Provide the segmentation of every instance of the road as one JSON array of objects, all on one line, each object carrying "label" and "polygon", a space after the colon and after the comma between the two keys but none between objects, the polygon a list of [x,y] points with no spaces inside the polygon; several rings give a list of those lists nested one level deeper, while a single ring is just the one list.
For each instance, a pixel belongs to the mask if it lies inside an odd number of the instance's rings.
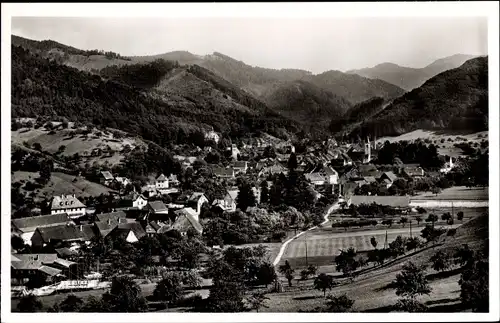
[{"label": "road", "polygon": [[[276,266],[278,265],[286,249],[286,248],[290,242],[296,239],[308,231],[314,230],[315,229],[319,227],[315,226],[308,229],[297,234],[291,238],[285,241],[281,247],[278,254],[273,262],[273,265]],[[324,220],[319,226],[321,226],[325,224],[330,220],[328,218],[332,211],[339,208],[339,204],[337,201],[326,213],[325,211]]]}]

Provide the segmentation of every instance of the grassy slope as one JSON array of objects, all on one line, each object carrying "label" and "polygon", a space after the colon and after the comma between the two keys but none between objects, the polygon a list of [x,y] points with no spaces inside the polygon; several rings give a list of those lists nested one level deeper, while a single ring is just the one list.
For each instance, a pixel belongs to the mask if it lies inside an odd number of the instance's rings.
[{"label": "grassy slope", "polygon": [[[333,289],[330,293],[337,294],[347,293],[350,298],[355,300],[354,311],[364,311],[377,309],[384,310],[384,307],[393,305],[396,301],[395,290],[387,286],[395,278],[406,261],[412,261],[418,264],[428,264],[431,256],[440,249],[451,250],[466,242],[473,250],[481,250],[488,242],[488,216],[478,216],[457,229],[456,237],[442,237],[443,245],[435,247],[401,259],[391,264],[360,275],[352,284],[341,285]],[[261,311],[274,312],[295,312],[300,309],[308,310],[324,304],[321,292],[312,289],[313,280],[309,279],[291,288],[285,287],[285,292],[278,294],[266,294],[270,299],[265,303],[269,307]],[[454,304],[459,296],[460,289],[458,282],[460,274],[451,272],[449,277],[438,278],[432,269],[428,269],[427,272],[433,292],[429,295],[421,298],[421,302],[440,302]],[[331,272],[333,266],[320,267],[319,272]],[[283,285],[287,286],[285,280]]]}]

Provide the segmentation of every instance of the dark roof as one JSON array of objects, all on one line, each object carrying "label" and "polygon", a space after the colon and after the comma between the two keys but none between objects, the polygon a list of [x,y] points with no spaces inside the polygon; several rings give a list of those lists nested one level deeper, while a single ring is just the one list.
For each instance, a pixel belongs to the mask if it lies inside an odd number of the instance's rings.
[{"label": "dark roof", "polygon": [[232,168],[226,168],[216,167],[218,168],[213,168],[213,173],[217,176],[234,176],[234,169]]},{"label": "dark roof", "polygon": [[49,264],[54,262],[58,258],[57,254],[53,253],[51,254],[16,254],[15,258],[12,256],[11,262],[11,266],[16,269],[23,269],[25,270],[38,269],[45,263]]},{"label": "dark roof", "polygon": [[[204,193],[200,192],[195,192],[191,194],[188,199],[189,202],[195,202],[200,201],[198,200],[204,196]],[[206,196],[205,197],[206,199]]]},{"label": "dark roof", "polygon": [[371,196],[353,195],[351,198],[351,204],[357,205],[364,204],[370,204],[375,203],[381,205],[385,205],[395,207],[408,207],[411,199],[407,196]]},{"label": "dark roof", "polygon": [[138,240],[139,239],[140,239],[146,235],[146,233],[144,229],[140,223],[138,222],[131,222],[127,223],[122,223],[117,226],[114,231],[117,231],[119,235],[122,232],[126,234],[128,234],[129,231],[133,231]]},{"label": "dark roof", "polygon": [[94,237],[95,235],[93,228],[93,224],[89,224],[87,225],[63,225],[41,228],[36,229],[39,231],[42,238],[44,242],[48,243],[52,240],[71,241],[88,241]]},{"label": "dark roof", "polygon": [[243,168],[247,167],[248,163],[247,161],[234,161],[233,163],[233,167],[238,168]]},{"label": "dark roof", "polygon": [[190,208],[185,208],[175,212],[177,217],[172,226],[172,228],[181,231],[187,231],[189,227],[193,227],[197,232],[201,234],[203,230],[201,225],[196,218],[195,211]]},{"label": "dark roof", "polygon": [[56,252],[58,256],[63,258],[64,257],[72,256],[78,254],[78,252],[74,250],[72,250],[66,247],[62,248],[59,248],[55,249]]},{"label": "dark roof", "polygon": [[367,183],[371,183],[376,182],[376,178],[372,176],[367,176],[363,178]]},{"label": "dark roof", "polygon": [[168,211],[168,209],[163,202],[164,201],[151,201],[147,204],[152,208],[154,212],[159,212]]},{"label": "dark roof", "polygon": [[160,181],[165,181],[166,179],[165,175],[163,174],[162,174],[155,180]]},{"label": "dark roof", "polygon": [[100,222],[95,222],[95,225],[99,233],[102,237],[106,237],[112,230],[118,226],[118,220],[111,220],[111,223],[106,222],[108,221]]},{"label": "dark roof", "polygon": [[386,176],[390,181],[394,182],[397,178],[397,176],[391,171],[387,171],[389,172],[385,172],[381,175],[386,175]]},{"label": "dark roof", "polygon": [[118,211],[118,212],[105,213],[99,214],[96,215],[96,221],[105,222],[106,222],[109,220],[118,222],[118,219],[121,218],[126,218],[126,213],[122,211]]},{"label": "dark roof", "polygon": [[67,213],[59,213],[59,214],[30,217],[15,219],[12,220],[12,225],[24,232],[28,232],[36,230],[37,227],[45,227],[63,224],[70,221],[68,217]]}]

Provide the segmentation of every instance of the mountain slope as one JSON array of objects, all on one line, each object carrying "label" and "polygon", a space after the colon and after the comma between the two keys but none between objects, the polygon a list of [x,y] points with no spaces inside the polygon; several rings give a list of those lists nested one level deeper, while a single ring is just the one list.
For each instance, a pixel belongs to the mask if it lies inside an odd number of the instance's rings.
[{"label": "mountain slope", "polygon": [[388,99],[392,99],[400,96],[404,94],[404,90],[394,85],[381,80],[375,80],[352,74],[348,74],[337,71],[328,71],[317,75],[310,76],[306,79],[317,86],[334,94],[345,98],[354,104],[364,101],[373,97],[382,97]]},{"label": "mountain slope", "polygon": [[311,83],[303,81],[294,81],[285,83],[266,93],[264,100],[273,108],[282,114],[300,122],[316,126],[324,126],[328,125],[330,119],[343,115],[351,106],[349,102],[343,98],[322,89]]},{"label": "mountain slope", "polygon": [[390,104],[390,102],[380,97],[375,97],[368,100],[358,103],[348,110],[342,116],[337,118],[333,118],[330,123],[329,128],[332,132],[337,133],[344,133],[348,132],[384,109]]},{"label": "mountain slope", "polygon": [[[297,124],[280,116],[267,108],[265,104],[257,100],[235,87],[224,86],[223,80],[214,76],[210,79],[210,72],[200,68],[191,69],[187,67],[181,67],[200,83],[209,84],[210,93],[200,93],[196,95],[188,95],[183,91],[176,91],[175,87],[171,89],[178,101],[168,100],[168,95],[152,88],[140,90],[123,82],[119,78],[115,80],[104,80],[99,76],[77,70],[40,57],[36,57],[28,51],[14,46],[12,50],[12,117],[35,116],[39,115],[54,116],[65,116],[71,120],[119,129],[135,134],[164,146],[174,143],[182,143],[191,142],[189,135],[205,127],[212,127],[225,136],[234,138],[244,136],[249,136],[253,133],[265,130],[280,136],[298,131]],[[168,74],[158,78],[157,87]],[[211,93],[219,93],[214,97]]]},{"label": "mountain slope", "polygon": [[373,67],[347,71],[348,74],[355,74],[372,79],[379,79],[396,85],[406,90],[411,90],[422,85],[427,80],[438,74],[447,70],[459,67],[466,61],[475,57],[477,57],[472,55],[457,54],[452,56],[443,58],[436,61],[423,68],[410,68],[391,63],[385,63],[379,64]]},{"label": "mountain slope", "polygon": [[474,130],[479,131],[487,130],[488,114],[488,57],[479,57],[467,61],[458,68],[446,71],[428,80],[424,85],[407,93],[401,97],[396,99],[387,107],[354,130],[352,135],[375,135],[379,137],[385,135],[396,135],[418,129]]}]

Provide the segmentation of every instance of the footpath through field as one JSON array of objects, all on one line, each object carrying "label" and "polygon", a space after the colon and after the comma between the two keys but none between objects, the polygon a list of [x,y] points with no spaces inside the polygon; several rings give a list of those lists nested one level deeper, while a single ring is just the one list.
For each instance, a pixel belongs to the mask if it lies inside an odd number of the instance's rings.
[{"label": "footpath through field", "polygon": [[[309,231],[316,229],[318,226],[314,226],[304,231],[302,231],[291,238],[285,241],[281,247],[278,254],[273,262],[273,265],[276,266],[278,265],[289,243],[295,239],[296,239],[306,232]],[[337,202],[328,209],[324,216],[324,220],[319,226],[321,226],[325,224],[329,221],[328,217],[334,210],[339,208],[339,202]]]}]

